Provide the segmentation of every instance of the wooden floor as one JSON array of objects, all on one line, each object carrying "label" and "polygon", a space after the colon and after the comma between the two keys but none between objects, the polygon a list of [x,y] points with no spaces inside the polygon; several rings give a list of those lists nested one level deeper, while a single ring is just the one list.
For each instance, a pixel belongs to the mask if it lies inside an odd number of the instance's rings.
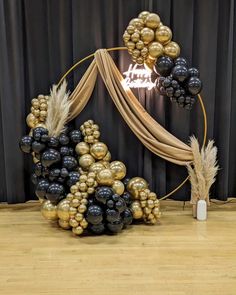
[{"label": "wooden floor", "polygon": [[61,230],[45,221],[40,215],[38,202],[11,206],[0,205],[0,295],[17,294],[41,294],[60,295],[64,294],[89,295],[143,294],[155,295],[236,295],[236,204],[214,204],[210,207],[208,222],[198,222],[191,217],[191,210],[188,204],[183,211],[183,202],[164,201],[163,206],[163,216],[159,225],[155,226],[136,225],[116,236],[109,236],[74,238],[69,231]]}]

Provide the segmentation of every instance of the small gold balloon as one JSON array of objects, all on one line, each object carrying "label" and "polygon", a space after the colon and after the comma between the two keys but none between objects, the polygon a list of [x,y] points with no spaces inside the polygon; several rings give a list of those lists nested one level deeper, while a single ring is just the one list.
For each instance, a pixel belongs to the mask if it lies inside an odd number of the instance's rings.
[{"label": "small gold balloon", "polygon": [[148,48],[149,52],[149,53],[152,58],[156,58],[162,55],[163,55],[163,47],[161,43],[157,42],[154,42],[150,43],[150,44]]},{"label": "small gold balloon", "polygon": [[31,113],[29,114],[28,115],[26,119],[26,122],[28,126],[28,127],[33,128],[35,127],[35,116]]},{"label": "small gold balloon", "polygon": [[60,201],[57,206],[57,212],[58,218],[64,221],[69,221],[70,217],[69,213],[70,205],[70,201],[68,199],[64,199]]},{"label": "small gold balloon", "polygon": [[129,41],[131,37],[129,33],[126,31],[125,32],[123,35],[123,38],[124,42],[128,42]]},{"label": "small gold balloon", "polygon": [[90,151],[91,155],[96,159],[99,159],[100,160],[104,158],[108,151],[107,145],[102,142],[96,142],[98,143],[95,143],[91,146]]},{"label": "small gold balloon", "polygon": [[131,40],[136,43],[137,42],[138,42],[140,38],[140,34],[136,32],[131,35]]},{"label": "small gold balloon", "polygon": [[141,52],[140,54],[140,50],[136,49],[134,49],[132,53],[132,57],[136,57],[136,58],[140,56]]},{"label": "small gold balloon", "polygon": [[115,180],[120,180],[124,178],[126,174],[126,167],[123,162],[118,161],[114,161],[110,163],[110,168],[113,174]]},{"label": "small gold balloon", "polygon": [[128,41],[126,44],[127,48],[133,50],[135,47],[135,43],[131,41]]},{"label": "small gold balloon", "polygon": [[180,54],[180,49],[179,45],[175,42],[172,41],[170,42],[166,45],[164,47],[164,54],[172,58],[177,58]]},{"label": "small gold balloon", "polygon": [[81,235],[83,232],[83,228],[80,226],[76,226],[78,227],[73,227],[72,232],[77,235]]},{"label": "small gold balloon", "polygon": [[81,213],[77,213],[75,216],[76,221],[80,222],[81,221],[83,220],[83,214]]},{"label": "small gold balloon", "polygon": [[139,40],[136,44],[136,48],[139,50],[140,50],[144,48],[144,45],[143,41]]},{"label": "small gold balloon", "polygon": [[89,168],[95,161],[95,159],[89,154],[86,154],[82,155],[79,159],[79,165],[84,169],[89,169]]},{"label": "small gold balloon", "polygon": [[109,169],[104,169],[100,171],[97,174],[97,178],[96,178],[98,183],[102,185],[105,185],[112,186],[114,182],[113,176],[113,172]]},{"label": "small gold balloon", "polygon": [[41,111],[44,110],[46,111],[47,109],[47,104],[46,103],[42,103],[41,105],[40,103],[40,109]]},{"label": "small gold balloon", "polygon": [[72,217],[69,221],[70,226],[72,227],[76,227],[80,224],[73,218]]},{"label": "small gold balloon", "polygon": [[152,29],[148,28],[143,28],[141,32],[141,40],[145,43],[143,44],[148,44],[154,40],[154,31]]},{"label": "small gold balloon", "polygon": [[134,219],[139,219],[143,217],[143,213],[142,209],[139,204],[138,202],[133,202],[131,205],[131,209],[133,216]]},{"label": "small gold balloon", "polygon": [[[141,30],[143,28],[144,24],[143,20],[138,18],[135,18],[131,20],[129,24],[130,25],[138,29],[139,30]],[[128,32],[128,27],[127,30]]]},{"label": "small gold balloon", "polygon": [[84,229],[87,228],[88,224],[88,223],[85,218],[80,222],[80,226]]},{"label": "small gold balloon", "polygon": [[169,27],[165,26],[161,26],[157,31],[156,29],[155,36],[156,40],[161,43],[163,44],[167,44],[171,40],[172,36],[172,32]]},{"label": "small gold balloon", "polygon": [[147,16],[151,13],[147,11],[143,11],[138,15],[138,18],[142,19],[145,23]]},{"label": "small gold balloon", "polygon": [[105,161],[109,162],[111,159],[111,152],[110,154],[109,150],[103,159],[103,161]]},{"label": "small gold balloon", "polygon": [[128,35],[129,33],[130,35],[134,33],[135,29],[135,27],[131,25],[130,24],[127,28]]},{"label": "small gold balloon", "polygon": [[148,28],[155,29],[158,27],[159,27],[160,23],[160,18],[157,14],[153,13],[151,13],[146,17],[145,24]]},{"label": "small gold balloon", "polygon": [[147,57],[148,53],[148,49],[149,48],[145,47],[141,50],[141,56],[143,57]]},{"label": "small gold balloon", "polygon": [[144,189],[148,188],[148,184],[146,180],[140,177],[135,177],[131,179],[130,180],[127,185],[127,190],[131,193],[133,197],[137,199],[139,196],[139,192],[143,190]]},{"label": "small gold balloon", "polygon": [[44,218],[48,220],[53,221],[58,219],[57,212],[57,206],[53,205],[49,200],[45,201],[44,201],[41,207],[41,212]]},{"label": "small gold balloon", "polygon": [[82,155],[87,154],[89,153],[89,149],[90,149],[88,144],[85,142],[81,142],[77,144],[75,148],[75,150],[78,155]]},{"label": "small gold balloon", "polygon": [[71,227],[68,221],[67,221],[60,219],[58,221],[59,226],[64,229],[66,230],[71,228]]},{"label": "small gold balloon", "polygon": [[116,194],[121,195],[123,194],[125,189],[124,185],[121,181],[117,180],[115,180],[113,186],[112,184],[112,188]]}]

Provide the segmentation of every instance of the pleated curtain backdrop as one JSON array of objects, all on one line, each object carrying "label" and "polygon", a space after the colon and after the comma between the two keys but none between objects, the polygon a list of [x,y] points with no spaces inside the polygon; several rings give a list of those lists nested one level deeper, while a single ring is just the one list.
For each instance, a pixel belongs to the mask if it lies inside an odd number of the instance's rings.
[{"label": "pleated curtain backdrop", "polygon": [[[214,138],[219,149],[219,162],[221,169],[212,192],[214,197],[224,200],[229,196],[236,196],[236,183],[234,179],[236,174],[236,119],[234,112],[236,105],[236,40],[235,17],[236,5],[233,0],[180,0],[176,1],[166,0],[150,1],[146,0],[73,0],[21,0],[1,0],[0,5],[0,164],[0,201],[12,203],[23,202],[35,198],[33,187],[30,181],[30,175],[32,168],[32,160],[19,151],[18,144],[20,137],[28,132],[24,118],[29,112],[31,99],[39,94],[48,94],[51,84],[56,83],[71,65],[97,49],[123,45],[122,35],[130,19],[135,17],[143,10],[149,10],[158,13],[165,24],[171,27],[174,38],[181,46],[183,56],[187,57],[190,64],[199,68],[204,86],[202,93],[208,116],[208,138]],[[101,79],[99,79],[90,102],[75,122],[78,127],[85,119],[92,118],[101,126],[102,140],[107,143],[114,159],[124,160],[128,168],[128,176],[144,176],[159,196],[163,196],[183,180],[187,175],[186,169],[167,162],[150,153],[138,140],[129,129],[116,109]],[[199,105],[195,105],[191,113],[171,104],[167,98],[158,95],[156,91],[139,90],[136,94],[139,100],[151,115],[168,130],[183,141],[188,142],[189,135],[194,134],[202,141],[203,129],[203,119]],[[131,59],[126,52],[112,55],[121,72],[127,70]],[[75,71],[69,80],[69,88],[73,89],[88,66],[88,61]],[[190,186],[186,185],[172,197],[181,200],[188,200],[190,196]]]}]

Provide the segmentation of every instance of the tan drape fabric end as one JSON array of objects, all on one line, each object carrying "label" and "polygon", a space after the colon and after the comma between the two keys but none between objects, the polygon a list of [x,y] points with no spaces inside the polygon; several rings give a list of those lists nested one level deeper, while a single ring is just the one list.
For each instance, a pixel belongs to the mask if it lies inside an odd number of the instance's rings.
[{"label": "tan drape fabric end", "polygon": [[71,107],[70,120],[78,116],[88,102],[94,88],[98,72],[99,72],[116,107],[130,128],[139,139],[150,151],[166,160],[179,165],[185,165],[193,160],[193,156],[190,145],[189,146],[178,139],[166,130],[148,114],[129,88],[123,86],[122,82],[123,78],[108,52],[104,49],[101,49],[95,52],[95,58],[87,70],[79,83],[71,95],[72,105]]}]

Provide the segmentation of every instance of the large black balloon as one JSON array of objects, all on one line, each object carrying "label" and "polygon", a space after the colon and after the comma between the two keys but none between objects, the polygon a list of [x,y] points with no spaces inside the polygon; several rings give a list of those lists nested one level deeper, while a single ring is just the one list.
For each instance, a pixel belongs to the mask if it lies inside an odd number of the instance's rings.
[{"label": "large black balloon", "polygon": [[32,144],[32,150],[37,153],[39,153],[43,151],[46,147],[46,145],[44,143],[36,141],[35,140]]},{"label": "large black balloon", "polygon": [[34,139],[30,136],[23,136],[20,141],[19,144],[21,151],[25,153],[29,153],[31,152],[31,148],[33,140]]},{"label": "large black balloon", "polygon": [[58,202],[62,197],[63,199],[64,189],[63,185],[62,185],[58,183],[51,183],[48,188],[46,194],[46,198],[52,202]]},{"label": "large black balloon", "polygon": [[43,179],[39,181],[36,187],[36,188],[35,192],[38,197],[40,198],[44,198],[46,196],[46,192],[49,186],[49,182],[45,179]]},{"label": "large black balloon", "polygon": [[86,220],[90,223],[94,225],[99,224],[102,222],[103,218],[103,211],[101,207],[97,205],[93,205],[89,206],[86,212]]},{"label": "large black balloon", "polygon": [[114,191],[109,187],[104,186],[97,188],[95,194],[95,196],[96,200],[104,204],[106,204],[106,203],[109,199],[114,193]]},{"label": "large black balloon", "polygon": [[178,65],[174,67],[172,71],[172,74],[175,79],[181,82],[185,81],[188,76],[188,69],[183,65]]},{"label": "large black balloon", "polygon": [[66,168],[70,171],[76,168],[77,168],[78,164],[76,159],[74,157],[70,156],[64,156],[62,160],[62,167]]},{"label": "large black balloon", "polygon": [[81,141],[82,135],[80,130],[74,130],[70,132],[70,138],[73,143],[79,143]]},{"label": "large black balloon", "polygon": [[53,164],[58,163],[61,159],[60,153],[57,150],[53,149],[49,149],[44,152],[43,153],[41,157],[41,161],[43,166],[45,167],[49,167]]},{"label": "large black balloon", "polygon": [[188,80],[187,87],[188,90],[191,94],[196,95],[200,92],[202,88],[202,84],[201,80],[197,77],[192,77]]},{"label": "large black balloon", "polygon": [[76,171],[73,171],[69,173],[69,181],[68,179],[67,184],[69,187],[73,185],[77,182],[79,181],[80,173]]},{"label": "large black balloon", "polygon": [[170,73],[174,65],[174,64],[173,60],[169,57],[164,56],[159,58],[158,59],[156,65],[154,68],[154,71],[159,74],[163,76],[168,76]]}]

